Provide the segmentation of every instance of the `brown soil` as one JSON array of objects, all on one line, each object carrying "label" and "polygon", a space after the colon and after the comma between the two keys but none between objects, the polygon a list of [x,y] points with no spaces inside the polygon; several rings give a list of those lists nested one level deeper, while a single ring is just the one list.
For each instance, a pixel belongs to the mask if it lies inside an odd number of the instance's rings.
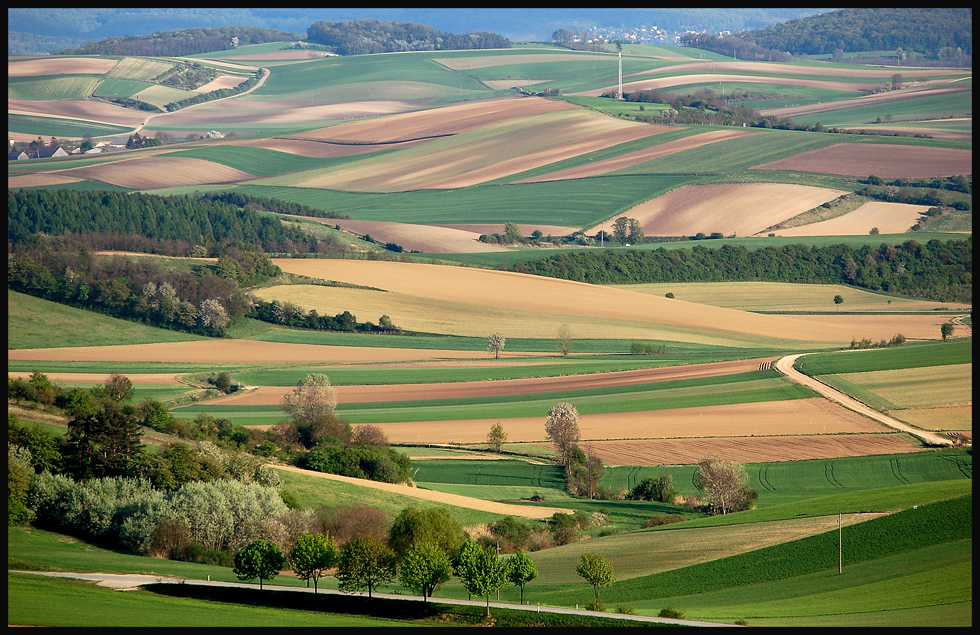
[{"label": "brown soil", "polygon": [[972,151],[932,147],[845,143],[803,153],[779,160],[755,166],[754,169],[792,170],[866,177],[872,175],[887,178],[908,178],[962,175],[972,174]]}]

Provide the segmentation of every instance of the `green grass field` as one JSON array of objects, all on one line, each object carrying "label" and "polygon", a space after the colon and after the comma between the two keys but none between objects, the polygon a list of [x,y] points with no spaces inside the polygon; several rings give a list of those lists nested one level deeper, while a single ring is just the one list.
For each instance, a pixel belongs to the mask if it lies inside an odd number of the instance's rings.
[{"label": "green grass field", "polygon": [[99,83],[101,76],[97,75],[54,75],[46,76],[8,77],[8,98],[27,100],[51,100],[84,99],[91,96]]},{"label": "green grass field", "polygon": [[796,367],[807,374],[815,376],[824,375],[901,369],[943,365],[964,364],[972,363],[972,337],[944,342],[910,343],[900,347],[826,353],[817,353],[800,358],[796,363]]},{"label": "green grass field", "polygon": [[[8,114],[8,131],[35,134],[45,137],[54,136],[61,138],[81,138],[86,134],[91,134],[96,137],[114,135],[128,132],[131,128],[94,122],[38,116],[12,114]],[[77,164],[72,164],[74,168]]]}]

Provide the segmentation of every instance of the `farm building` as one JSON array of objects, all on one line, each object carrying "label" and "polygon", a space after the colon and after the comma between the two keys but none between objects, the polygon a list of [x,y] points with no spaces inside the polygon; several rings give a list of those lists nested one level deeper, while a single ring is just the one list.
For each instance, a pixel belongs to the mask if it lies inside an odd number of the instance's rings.
[{"label": "farm building", "polygon": [[49,147],[42,147],[38,149],[38,154],[37,158],[65,157],[69,156],[67,152],[63,149],[59,147],[55,148]]},{"label": "farm building", "polygon": [[24,160],[29,158],[25,152],[21,151],[15,151],[8,152],[8,160]]}]

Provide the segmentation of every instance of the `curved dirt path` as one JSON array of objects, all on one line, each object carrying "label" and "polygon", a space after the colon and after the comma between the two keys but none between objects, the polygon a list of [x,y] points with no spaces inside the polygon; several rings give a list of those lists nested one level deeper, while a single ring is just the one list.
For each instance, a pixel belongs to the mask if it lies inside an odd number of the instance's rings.
[{"label": "curved dirt path", "polygon": [[936,434],[913,427],[886,415],[878,411],[814,378],[797,371],[793,366],[797,359],[809,353],[803,353],[781,357],[774,365],[776,369],[794,381],[810,388],[819,394],[853,411],[877,421],[887,426],[910,434],[931,445],[949,446],[953,444],[951,440],[943,435]]},{"label": "curved dirt path", "polygon": [[394,484],[355,478],[307,470],[291,466],[269,464],[269,466],[279,470],[289,471],[304,475],[340,481],[365,487],[450,505],[494,513],[533,519],[546,519],[557,513],[572,514],[574,510],[565,508],[528,506],[501,503],[464,496],[411,487],[404,484]]}]

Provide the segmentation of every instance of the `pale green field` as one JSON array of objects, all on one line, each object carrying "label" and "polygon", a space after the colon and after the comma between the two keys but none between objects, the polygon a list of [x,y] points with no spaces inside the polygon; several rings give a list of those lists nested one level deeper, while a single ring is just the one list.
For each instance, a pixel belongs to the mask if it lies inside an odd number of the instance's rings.
[{"label": "pale green field", "polygon": [[136,57],[124,57],[107,75],[107,77],[121,78],[135,80],[150,81],[168,71],[174,67],[173,61],[159,59]]},{"label": "pale green field", "polygon": [[[818,284],[802,284],[771,282],[708,282],[704,283],[654,283],[611,286],[658,296],[673,293],[676,299],[722,307],[751,311],[799,311],[803,312],[870,311],[930,311],[940,309],[960,310],[970,306],[959,303],[944,303],[875,293],[844,285]],[[845,301],[837,306],[832,299],[839,294]]]}]

